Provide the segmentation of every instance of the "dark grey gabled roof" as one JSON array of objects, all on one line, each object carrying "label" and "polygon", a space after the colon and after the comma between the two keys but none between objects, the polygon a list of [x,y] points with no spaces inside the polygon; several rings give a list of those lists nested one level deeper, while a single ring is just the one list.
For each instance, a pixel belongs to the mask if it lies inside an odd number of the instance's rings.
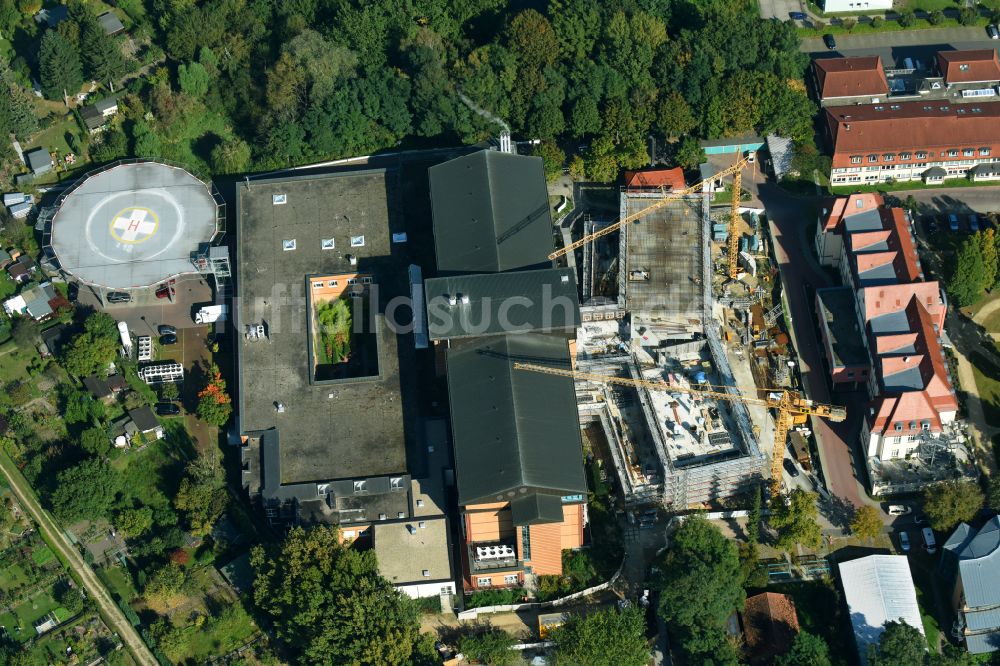
[{"label": "dark grey gabled roof", "polygon": [[976,532],[963,522],[943,547],[955,555],[967,606],[972,608],[1000,606],[1000,517],[995,516]]},{"label": "dark grey gabled roof", "polygon": [[876,209],[871,209],[849,215],[844,217],[844,225],[846,232],[851,233],[859,232],[878,231],[883,230],[883,225],[880,212]]},{"label": "dark grey gabled roof", "polygon": [[148,432],[154,430],[160,426],[159,422],[156,417],[151,408],[147,406],[143,406],[129,411],[129,416],[141,432]]},{"label": "dark grey gabled roof", "polygon": [[541,158],[484,150],[454,159],[429,169],[430,189],[437,268],[442,273],[479,273],[551,266],[547,257],[553,248],[551,215]]},{"label": "dark grey gabled roof", "polygon": [[557,495],[544,494],[535,492],[523,495],[512,500],[510,504],[512,523],[517,526],[544,523],[555,523],[562,522],[564,518],[563,511],[563,504],[561,496]]},{"label": "dark grey gabled roof", "polygon": [[447,369],[459,504],[466,505],[484,501],[508,501],[534,490],[559,495],[586,493],[582,461],[582,445],[573,379],[514,369],[513,364],[517,360],[570,369],[568,343],[564,337],[528,333],[493,337],[455,344],[448,352]]},{"label": "dark grey gabled roof", "polygon": [[[428,305],[428,327],[430,338],[434,340],[512,333],[561,331],[573,331],[580,325],[580,317],[575,269],[559,268],[503,273],[491,273],[428,279],[425,284],[426,301]],[[469,303],[463,303],[463,297],[468,297]],[[456,301],[455,305],[449,304],[452,298]]]}]

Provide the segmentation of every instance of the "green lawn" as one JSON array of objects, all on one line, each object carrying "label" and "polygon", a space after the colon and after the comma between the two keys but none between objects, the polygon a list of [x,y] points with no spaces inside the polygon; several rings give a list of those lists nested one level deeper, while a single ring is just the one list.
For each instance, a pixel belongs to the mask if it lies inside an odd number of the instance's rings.
[{"label": "green lawn", "polygon": [[1000,426],[1000,376],[988,361],[988,360],[974,353],[969,359],[972,364],[977,388],[982,405],[985,419],[989,425]]},{"label": "green lawn", "polygon": [[101,567],[96,569],[98,575],[110,591],[126,602],[126,603],[133,599],[138,594],[128,573],[121,566],[109,566],[107,567]]},{"label": "green lawn", "polygon": [[983,184],[974,182],[968,178],[945,179],[941,185],[927,185],[921,181],[869,184],[870,185],[857,184],[842,186],[833,186],[828,189],[834,194],[849,194],[861,192],[891,192],[915,190],[928,190],[959,187],[982,187]]},{"label": "green lawn", "polygon": [[251,618],[237,601],[236,602],[219,611],[217,615],[208,618],[200,628],[194,625],[175,630],[175,641],[171,641],[171,648],[166,650],[166,655],[176,662],[204,663],[208,657],[225,654],[248,641],[258,632]]},{"label": "green lawn", "polygon": [[36,565],[42,566],[51,561],[55,558],[55,555],[51,549],[45,544],[41,544],[32,551],[32,558]]},{"label": "green lawn", "polygon": [[21,564],[17,563],[10,566],[0,571],[0,590],[7,591],[24,585],[30,582],[30,577]]}]

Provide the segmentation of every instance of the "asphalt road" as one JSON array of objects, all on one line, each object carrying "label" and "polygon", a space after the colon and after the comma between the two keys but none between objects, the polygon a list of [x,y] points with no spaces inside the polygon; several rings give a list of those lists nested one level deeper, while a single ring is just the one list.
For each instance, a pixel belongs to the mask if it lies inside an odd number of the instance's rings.
[{"label": "asphalt road", "polygon": [[[772,184],[759,187],[758,195],[765,207],[775,244],[775,253],[792,318],[794,344],[799,356],[799,371],[808,397],[823,402],[832,402],[810,301],[816,287],[833,286],[830,275],[817,264],[807,232],[813,228],[803,214],[813,215],[812,201],[791,196]],[[837,396],[848,406],[848,420],[838,424],[817,418],[811,420],[826,485],[831,494],[830,507],[836,513],[850,513],[850,505],[857,507],[866,502],[867,497],[855,473],[852,447],[859,433],[864,403],[860,395]]]},{"label": "asphalt road", "polygon": [[894,193],[898,197],[904,200],[908,195],[912,195],[920,204],[920,214],[953,212],[958,213],[977,213],[1000,212],[1000,193],[995,185],[991,187],[974,187],[940,188]]},{"label": "asphalt road", "polygon": [[874,33],[835,35],[838,49],[831,51],[826,48],[821,38],[801,39],[800,50],[817,57],[881,55],[885,67],[891,67],[893,63],[901,64],[905,57],[915,58],[925,62],[933,62],[936,51],[995,48],[1000,42],[988,38],[983,27],[952,27],[948,28],[917,30],[905,30]]},{"label": "asphalt road", "polygon": [[120,637],[128,648],[136,662],[141,666],[158,666],[159,662],[153,655],[135,629],[115,603],[108,590],[81,556],[73,545],[47,512],[42,508],[29,485],[5,453],[0,453],[0,467],[16,497],[38,525],[47,542],[58,551],[63,561],[67,562],[91,598],[98,607],[104,620],[111,630]]}]

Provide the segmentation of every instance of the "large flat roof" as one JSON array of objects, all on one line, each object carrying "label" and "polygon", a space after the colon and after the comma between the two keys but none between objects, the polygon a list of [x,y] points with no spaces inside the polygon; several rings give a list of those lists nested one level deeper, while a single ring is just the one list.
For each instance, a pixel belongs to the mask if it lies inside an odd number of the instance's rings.
[{"label": "large flat roof", "polygon": [[151,162],[119,164],[84,176],[62,197],[51,224],[51,245],[62,268],[84,283],[118,289],[148,287],[178,275],[197,272],[192,259],[199,246],[212,240],[217,230],[217,204],[208,186],[182,168]]},{"label": "large flat roof", "polygon": [[[275,428],[280,432],[281,484],[399,474],[406,470],[406,439],[410,437],[411,407],[401,396],[401,373],[412,372],[412,344],[401,343],[381,314],[388,298],[408,293],[404,245],[392,242],[392,232],[403,232],[403,223],[391,195],[390,178],[383,170],[262,179],[237,187],[238,261],[238,295],[236,301],[238,326],[262,322],[268,339],[239,342],[240,392],[240,422],[243,433]],[[307,275],[337,273],[362,272],[373,276],[378,302],[377,327],[379,360],[377,377],[331,383],[314,383],[308,358]],[[324,249],[324,240],[333,239],[333,249]],[[357,257],[357,265],[352,267],[349,256]],[[295,250],[284,250],[293,239]],[[275,409],[280,402],[285,412]]]},{"label": "large flat roof", "polygon": [[448,541],[447,518],[442,516],[435,518],[416,518],[404,522],[386,523],[376,522],[373,526],[373,543],[381,574],[395,585],[413,584],[447,580],[451,578]]},{"label": "large flat roof", "polygon": [[[701,284],[703,257],[701,249],[702,209],[703,203],[701,194],[676,200],[622,228],[625,239],[624,269],[628,271],[625,280],[625,308],[649,323],[658,323],[687,328],[693,321],[701,322],[703,291]],[[636,213],[656,203],[658,199],[647,195],[623,194],[621,217]]]}]

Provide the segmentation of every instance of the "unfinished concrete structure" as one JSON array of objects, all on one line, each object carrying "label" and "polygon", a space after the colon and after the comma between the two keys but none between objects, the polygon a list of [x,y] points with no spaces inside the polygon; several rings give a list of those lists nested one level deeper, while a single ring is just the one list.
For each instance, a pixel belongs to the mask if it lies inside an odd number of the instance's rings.
[{"label": "unfinished concrete structure", "polygon": [[[618,331],[601,317],[587,318],[587,307],[581,308],[583,322],[578,334],[578,368],[587,372],[688,386],[703,383],[732,387],[735,383],[712,313],[709,202],[705,194],[687,196],[662,207],[637,222],[622,227],[619,238],[617,311],[627,313],[627,323]],[[707,400],[682,391],[635,389],[581,382],[577,386],[581,423],[592,429],[599,425],[626,504],[658,503],[675,510],[707,505],[745,491],[748,484],[763,476],[766,462],[753,433],[747,409],[734,388],[727,388],[735,400]],[[650,206],[662,195],[657,192],[626,190],[621,193],[622,218]]]}]

